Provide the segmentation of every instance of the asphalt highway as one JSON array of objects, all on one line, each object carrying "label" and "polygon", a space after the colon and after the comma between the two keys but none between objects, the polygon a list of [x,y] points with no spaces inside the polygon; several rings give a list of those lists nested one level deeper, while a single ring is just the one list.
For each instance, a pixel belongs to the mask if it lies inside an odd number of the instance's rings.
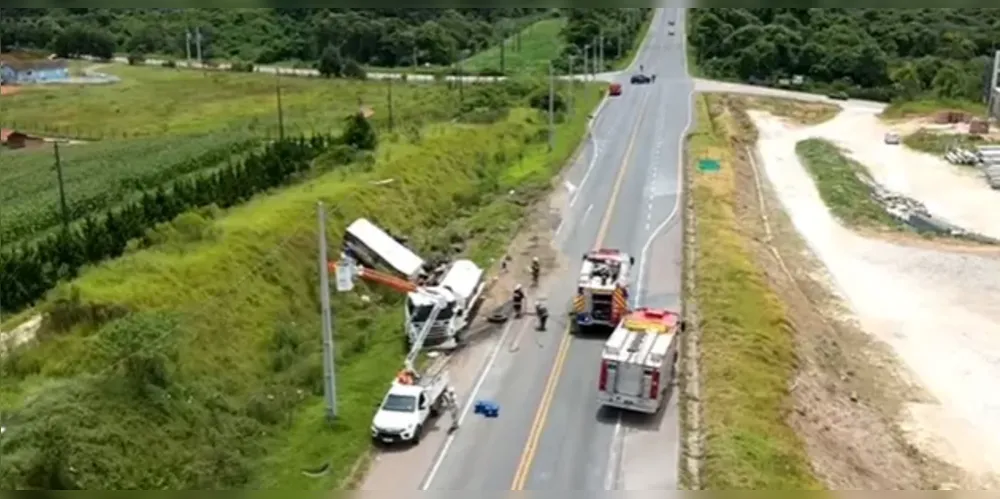
[{"label": "asphalt highway", "polygon": [[[482,378],[474,398],[492,400],[501,407],[498,419],[470,416],[434,458],[420,488],[427,490],[560,490],[675,489],[677,484],[678,423],[675,398],[658,416],[641,418],[598,407],[596,394],[599,359],[604,338],[581,338],[568,335],[568,311],[582,253],[597,247],[618,248],[637,257],[633,286],[634,305],[680,307],[682,241],[679,209],[681,156],[684,135],[691,119],[693,83],[686,71],[682,8],[659,8],[633,67],[619,76],[625,89],[621,96],[610,98],[594,122],[588,151],[591,160],[570,174],[574,192],[557,234],[558,242],[569,263],[567,269],[547,277],[536,294],[544,295],[554,313],[547,332],[535,332],[530,321],[514,325],[511,337]],[[630,85],[627,78],[641,66],[658,77],[652,85]]]}]

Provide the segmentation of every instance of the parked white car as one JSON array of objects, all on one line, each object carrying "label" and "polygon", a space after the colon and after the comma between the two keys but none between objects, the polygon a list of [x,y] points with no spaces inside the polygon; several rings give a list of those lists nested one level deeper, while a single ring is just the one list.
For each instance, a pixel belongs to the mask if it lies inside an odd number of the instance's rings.
[{"label": "parked white car", "polygon": [[893,145],[897,145],[900,143],[901,139],[899,134],[895,132],[889,132],[885,134],[884,140],[886,144]]}]

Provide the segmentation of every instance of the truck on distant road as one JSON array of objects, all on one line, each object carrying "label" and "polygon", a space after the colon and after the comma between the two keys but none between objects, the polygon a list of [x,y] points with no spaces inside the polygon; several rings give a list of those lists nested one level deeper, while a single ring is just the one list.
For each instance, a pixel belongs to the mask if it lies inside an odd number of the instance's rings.
[{"label": "truck on distant road", "polygon": [[437,416],[454,401],[448,401],[449,380],[447,372],[421,378],[412,372],[410,379],[405,379],[405,370],[392,384],[373,419],[371,429],[372,438],[378,443],[389,444],[404,442],[418,444],[429,420]]},{"label": "truck on distant road", "polygon": [[656,413],[667,399],[667,390],[675,377],[679,343],[679,335],[685,328],[678,314],[664,309],[639,308],[626,316],[605,343],[602,353],[599,377],[598,400],[602,405],[651,414]]},{"label": "truck on distant road", "polygon": [[595,326],[615,327],[628,311],[630,276],[631,268],[634,264],[634,257],[615,249],[599,249],[584,254],[576,293],[573,303],[576,324],[580,328]]}]

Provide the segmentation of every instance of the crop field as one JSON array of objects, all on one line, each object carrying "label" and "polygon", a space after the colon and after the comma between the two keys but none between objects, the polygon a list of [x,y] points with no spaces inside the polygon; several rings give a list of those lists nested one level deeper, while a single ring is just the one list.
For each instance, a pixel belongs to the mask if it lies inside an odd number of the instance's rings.
[{"label": "crop field", "polygon": [[[259,196],[224,213],[189,212],[164,225],[162,244],[86,269],[79,278],[52,293],[40,307],[68,321],[43,330],[38,344],[0,360],[0,408],[8,430],[0,448],[0,486],[166,489],[205,488],[315,489],[328,491],[348,484],[355,465],[370,452],[370,414],[403,356],[398,311],[403,299],[395,293],[361,284],[360,292],[335,294],[341,414],[332,426],[323,419],[321,345],[318,341],[315,203],[324,200],[330,211],[328,231],[331,247],[337,247],[343,230],[355,217],[367,217],[394,232],[413,236],[412,245],[422,255],[461,240],[461,252],[484,265],[497,258],[531,202],[572,154],[586,129],[589,112],[605,93],[600,86],[589,86],[575,98],[576,112],[558,123],[555,150],[547,151],[544,114],[517,104],[506,117],[486,125],[437,124],[382,144],[370,163],[332,169],[332,157],[319,157],[315,169],[329,172],[274,193]],[[305,476],[302,471],[328,465],[330,472],[319,477]],[[37,474],[40,469],[72,470],[58,476]]]},{"label": "crop field", "polygon": [[[514,44],[514,37],[510,37],[505,41],[506,47],[504,53],[505,69],[508,74],[533,73],[543,73],[547,71],[549,61],[558,57],[566,44],[561,35],[561,31],[566,25],[568,21],[564,18],[542,20],[530,25],[521,32],[521,45],[518,51]],[[499,71],[501,67],[501,50],[499,46],[494,46],[482,52],[477,53],[462,63],[464,70],[475,72],[489,70]]]},{"label": "crop field", "polygon": [[[123,78],[118,84],[79,86],[71,85],[25,87],[17,94],[4,97],[0,125],[38,134],[89,139],[108,139],[221,131],[248,131],[257,135],[275,137],[278,129],[277,85],[280,84],[284,124],[288,133],[327,132],[361,104],[369,106],[376,112],[372,119],[379,125],[388,121],[389,83],[270,76],[262,74],[191,70],[119,65],[109,65],[98,70]],[[443,84],[396,84],[392,86],[393,118],[396,123],[415,125],[438,121],[454,114],[455,104],[454,94]]]},{"label": "crop field", "polygon": [[[75,221],[95,212],[124,203],[143,190],[163,185],[179,177],[223,164],[234,155],[248,150],[259,140],[247,132],[230,132],[197,136],[173,136],[133,139],[61,146],[60,155],[69,219]],[[7,244],[37,236],[62,223],[57,174],[53,148],[2,152],[4,168],[0,170],[0,238]]]}]

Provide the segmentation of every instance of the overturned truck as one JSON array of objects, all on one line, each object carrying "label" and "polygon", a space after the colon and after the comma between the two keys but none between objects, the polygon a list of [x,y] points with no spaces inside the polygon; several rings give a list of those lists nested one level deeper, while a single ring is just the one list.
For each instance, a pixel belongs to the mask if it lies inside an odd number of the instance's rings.
[{"label": "overturned truck", "polygon": [[[404,310],[405,331],[410,342],[416,341],[428,320],[433,321],[423,341],[426,348],[452,349],[458,346],[481,303],[485,286],[485,271],[469,259],[458,259],[451,261],[427,262],[404,245],[405,241],[392,236],[363,217],[353,222],[346,230],[343,251],[346,256],[358,262],[365,268],[358,275],[367,280],[385,285],[407,294]],[[374,269],[379,269],[394,275],[386,275]]]}]

